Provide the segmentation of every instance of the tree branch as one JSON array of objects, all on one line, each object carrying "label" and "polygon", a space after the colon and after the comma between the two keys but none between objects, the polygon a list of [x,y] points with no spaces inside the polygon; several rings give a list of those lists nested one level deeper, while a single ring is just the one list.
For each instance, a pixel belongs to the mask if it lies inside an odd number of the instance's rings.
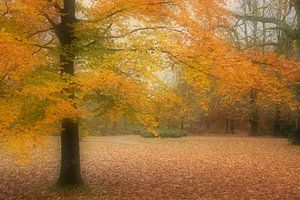
[{"label": "tree branch", "polygon": [[44,13],[43,15],[51,25],[53,28],[53,29],[57,30],[58,29],[58,25],[48,14]]},{"label": "tree branch", "polygon": [[30,38],[38,34],[47,32],[52,30],[56,30],[54,28],[50,28],[48,29],[38,30],[34,32],[29,34],[27,37]]},{"label": "tree branch", "polygon": [[52,39],[46,43],[42,45],[37,44],[33,44],[31,45],[35,46],[39,48],[34,52],[31,54],[33,55],[37,54],[39,52],[43,49],[51,49],[53,48],[47,46],[52,43],[54,40],[55,39]]},{"label": "tree branch", "polygon": [[122,38],[132,34],[138,32],[146,30],[151,30],[164,29],[176,32],[183,33],[184,30],[179,30],[175,28],[172,28],[164,26],[156,26],[154,27],[144,27],[135,29],[128,32],[124,34],[120,35],[113,36],[107,37],[105,38],[111,39]]},{"label": "tree branch", "polygon": [[300,36],[297,35],[297,31],[292,29],[284,20],[282,20],[270,17],[255,16],[249,15],[244,15],[237,13],[233,13],[236,18],[242,19],[248,21],[255,21],[263,23],[268,23],[277,25],[277,28],[281,30],[287,34],[290,38],[295,40],[299,38]]},{"label": "tree branch", "polygon": [[[98,19],[90,20],[80,20],[83,21],[90,23],[94,23],[99,22],[114,16],[127,10],[129,9],[127,8],[123,8],[119,9],[108,14],[104,17]],[[163,5],[167,5],[173,3],[170,1],[161,1],[163,2],[155,3],[151,3],[143,4],[144,6],[148,6]],[[134,7],[130,7],[133,8],[137,8],[138,6],[132,6]],[[142,5],[138,5],[140,6]]]},{"label": "tree branch", "polygon": [[48,2],[52,4],[55,8],[61,11],[62,9],[59,4],[58,4],[56,0],[47,0]]}]

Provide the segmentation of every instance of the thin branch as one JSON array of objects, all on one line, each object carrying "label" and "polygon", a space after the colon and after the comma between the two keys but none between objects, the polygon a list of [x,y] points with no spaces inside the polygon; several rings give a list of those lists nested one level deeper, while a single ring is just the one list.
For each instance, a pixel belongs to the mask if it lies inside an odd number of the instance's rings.
[{"label": "thin branch", "polygon": [[58,25],[48,14],[44,13],[43,15],[51,25],[52,25],[53,29],[57,30],[58,29]]},{"label": "thin branch", "polygon": [[50,28],[48,29],[38,30],[34,32],[29,34],[27,37],[30,38],[38,34],[43,33],[50,31],[56,30],[54,28]]},{"label": "thin branch", "polygon": [[[163,26],[158,26],[154,27],[144,27],[135,29],[120,35],[112,36],[101,36],[98,38],[110,39],[114,39],[123,38],[134,33],[147,30],[152,30],[163,29],[170,30],[176,32],[182,33],[185,31],[183,30],[177,30],[179,29]],[[96,44],[97,40],[96,39],[92,41],[82,46],[82,47],[86,47],[90,46],[94,44]],[[111,24],[107,27],[107,31],[113,25]]]},{"label": "thin branch", "polygon": [[[185,61],[181,59],[177,56],[168,51],[164,50],[160,50],[156,49],[157,50],[162,52],[163,53],[167,54],[178,61],[179,62],[187,66],[188,67],[198,71],[206,75],[216,79],[220,79],[220,77],[218,77],[210,73],[195,67],[195,66],[192,65]],[[155,49],[151,49],[154,50],[155,50]]]},{"label": "thin branch", "polygon": [[176,32],[183,33],[184,30],[179,30],[175,28],[172,28],[164,26],[157,26],[153,27],[144,27],[135,29],[121,35],[119,35],[107,37],[106,38],[110,39],[121,38],[125,37],[134,33],[146,30],[152,30],[163,29],[170,30]]},{"label": "thin branch", "polygon": [[[92,20],[80,20],[83,21],[90,23],[93,23],[100,22],[107,19],[117,15],[118,14],[123,12],[129,9],[136,8],[140,6],[142,5],[140,5],[138,6],[133,6],[130,8],[122,8],[111,12],[105,16],[101,18]],[[164,2],[154,3],[150,3],[144,4],[141,6],[148,6],[163,5],[167,5],[173,3],[170,1],[162,1]]]},{"label": "thin branch", "polygon": [[15,71],[20,65],[17,65],[7,70],[7,72],[1,77],[0,78],[0,82],[1,82],[5,81],[3,80],[6,79],[8,75],[9,75],[11,71]]},{"label": "thin branch", "polygon": [[56,0],[48,0],[48,2],[52,4],[55,8],[61,11],[62,9],[59,4],[58,4]]},{"label": "thin branch", "polygon": [[92,20],[83,20],[83,21],[91,23],[96,23],[112,17],[126,10],[127,9],[120,9],[115,11],[111,13],[110,13],[104,17],[98,19]]},{"label": "thin branch", "polygon": [[264,47],[267,46],[279,46],[279,44],[275,42],[265,42],[267,43],[263,43],[258,46]]},{"label": "thin branch", "polygon": [[54,40],[55,39],[52,39],[46,43],[42,45],[37,44],[33,44],[33,46],[35,46],[39,48],[34,52],[31,54],[33,55],[37,54],[39,52],[43,49],[51,49],[53,48],[47,46],[52,43]]},{"label": "thin branch", "polygon": [[283,20],[270,17],[257,16],[251,15],[245,15],[237,13],[233,13],[236,18],[242,19],[248,21],[255,21],[263,23],[269,23],[277,25],[277,28],[281,30],[286,33],[289,37],[293,39],[297,39],[299,37],[297,34],[296,30],[294,30]]}]

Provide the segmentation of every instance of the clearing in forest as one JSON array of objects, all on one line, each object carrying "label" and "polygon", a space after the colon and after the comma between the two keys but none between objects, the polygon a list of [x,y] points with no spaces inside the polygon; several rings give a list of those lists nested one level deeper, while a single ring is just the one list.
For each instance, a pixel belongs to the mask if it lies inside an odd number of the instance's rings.
[{"label": "clearing in forest", "polygon": [[0,159],[0,199],[130,199],[300,199],[300,147],[290,146],[285,139],[240,137],[228,136],[192,136],[179,139],[146,139],[139,136],[111,136],[107,137],[86,137],[81,141],[83,177],[88,187],[80,191],[63,192],[52,189],[59,171],[59,146],[58,137],[50,137],[48,146],[33,153],[35,158],[30,165],[16,164],[7,154],[1,152]]}]

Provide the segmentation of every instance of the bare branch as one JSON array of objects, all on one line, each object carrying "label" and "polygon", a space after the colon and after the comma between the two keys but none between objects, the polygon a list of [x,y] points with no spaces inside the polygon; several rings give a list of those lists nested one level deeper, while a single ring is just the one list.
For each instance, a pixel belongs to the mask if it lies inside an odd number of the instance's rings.
[{"label": "bare branch", "polygon": [[58,29],[58,25],[48,14],[44,13],[43,15],[51,25],[53,28],[53,29],[57,30]]},{"label": "bare branch", "polygon": [[279,29],[286,33],[289,37],[293,39],[297,39],[299,36],[297,35],[297,31],[292,29],[284,20],[274,18],[270,17],[253,16],[251,15],[244,15],[236,13],[234,13],[234,16],[237,18],[249,21],[255,21],[263,23],[268,23],[277,25],[278,29]]},{"label": "bare branch", "polygon": [[47,45],[51,44],[54,40],[55,39],[52,39],[46,43],[42,45],[37,44],[33,44],[31,45],[35,46],[39,48],[34,52],[31,54],[33,55],[37,54],[39,52],[43,49],[53,49]]},{"label": "bare branch", "polygon": [[38,30],[34,32],[29,34],[27,37],[30,38],[38,34],[43,33],[54,30],[54,28],[50,28],[48,29]]}]

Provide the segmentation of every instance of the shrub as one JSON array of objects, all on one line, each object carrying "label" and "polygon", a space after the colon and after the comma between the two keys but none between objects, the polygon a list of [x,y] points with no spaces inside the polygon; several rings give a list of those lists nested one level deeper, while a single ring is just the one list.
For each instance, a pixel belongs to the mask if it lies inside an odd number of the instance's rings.
[{"label": "shrub", "polygon": [[300,145],[300,128],[296,129],[297,128],[294,128],[290,135],[289,139],[291,143],[292,144],[296,145]]},{"label": "shrub", "polygon": [[[158,129],[159,137],[164,138],[178,138],[183,137],[188,135],[189,134],[185,131],[181,129]],[[149,138],[155,138],[155,136],[147,130],[145,129],[141,130],[140,129],[139,133],[142,137]]]}]

